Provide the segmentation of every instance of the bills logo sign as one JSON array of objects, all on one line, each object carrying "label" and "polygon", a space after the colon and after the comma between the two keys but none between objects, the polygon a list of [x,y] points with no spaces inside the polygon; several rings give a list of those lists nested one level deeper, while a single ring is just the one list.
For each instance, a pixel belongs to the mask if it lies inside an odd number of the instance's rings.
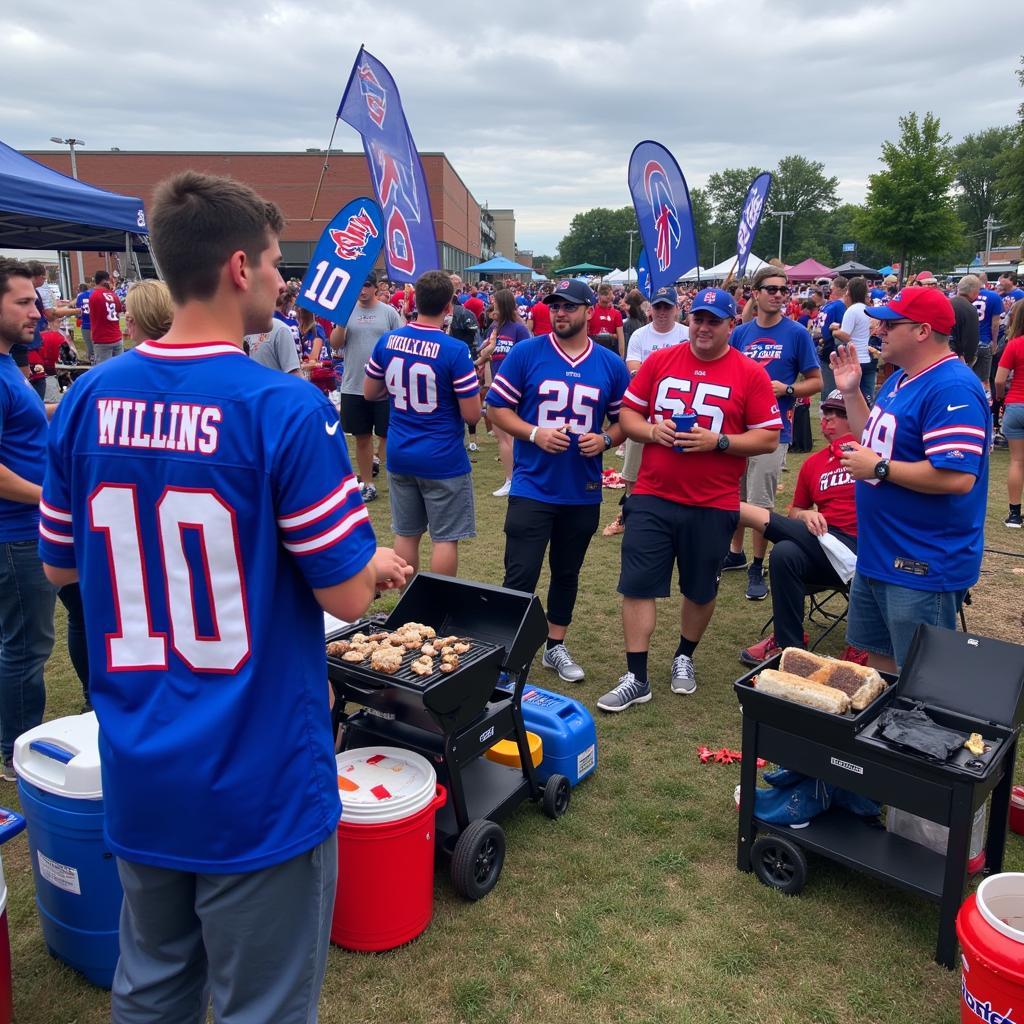
[{"label": "bills logo sign", "polygon": [[384,227],[381,211],[372,199],[361,197],[347,204],[324,229],[304,278],[297,300],[298,305],[334,323],[344,325],[352,315],[361,286],[373,268],[382,248]]},{"label": "bills logo sign", "polygon": [[438,267],[438,253],[432,213],[422,165],[406,121],[397,88],[387,68],[362,48],[357,57],[337,114],[361,134],[375,192],[384,217],[383,236],[385,256],[391,280],[411,284],[424,272]]},{"label": "bills logo sign", "polygon": [[737,260],[737,277],[745,276],[747,263],[765,207],[767,197],[772,181],[771,173],[765,172],[756,177],[749,187],[739,221],[736,246]]},{"label": "bills logo sign", "polygon": [[628,181],[646,257],[649,262],[651,295],[667,285],[674,285],[677,280],[697,265],[697,250],[689,195],[684,178],[672,154],[657,142],[648,140],[640,143],[634,148],[629,161]]},{"label": "bills logo sign", "polygon": [[364,254],[368,240],[379,238],[379,232],[372,218],[364,207],[358,213],[350,217],[344,229],[328,228],[329,235],[335,246],[335,255],[345,261],[352,261]]}]

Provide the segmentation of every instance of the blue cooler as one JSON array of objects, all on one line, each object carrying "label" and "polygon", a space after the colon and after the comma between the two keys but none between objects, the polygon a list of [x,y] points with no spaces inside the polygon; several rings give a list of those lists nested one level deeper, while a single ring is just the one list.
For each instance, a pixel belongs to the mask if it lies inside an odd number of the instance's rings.
[{"label": "blue cooler", "polygon": [[524,688],[521,705],[527,731],[540,735],[543,746],[543,758],[537,770],[538,780],[543,783],[554,773],[564,774],[574,786],[596,769],[597,763],[596,729],[591,714],[581,703],[565,696],[538,688],[527,683]]},{"label": "blue cooler", "polygon": [[90,982],[109,989],[119,955],[118,926],[123,894],[113,854],[107,850],[103,834],[104,816],[96,715],[91,713],[47,722],[21,735],[14,743],[14,766],[19,778],[18,789],[27,828],[36,892],[36,900],[44,939],[51,954],[82,973]]}]

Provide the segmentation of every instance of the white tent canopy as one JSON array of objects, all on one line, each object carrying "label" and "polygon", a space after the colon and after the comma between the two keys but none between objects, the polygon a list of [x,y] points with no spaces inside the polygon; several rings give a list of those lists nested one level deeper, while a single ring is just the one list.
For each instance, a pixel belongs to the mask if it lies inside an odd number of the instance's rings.
[{"label": "white tent canopy", "polygon": [[626,270],[616,269],[604,276],[604,282],[614,284],[624,284],[636,281],[637,277],[635,269],[630,268]]},{"label": "white tent canopy", "polygon": [[[695,267],[679,278],[680,281],[698,281],[724,280],[735,265],[736,259],[734,255],[712,267],[708,268]],[[768,263],[751,253],[748,258],[746,272],[748,276],[753,274]]]}]

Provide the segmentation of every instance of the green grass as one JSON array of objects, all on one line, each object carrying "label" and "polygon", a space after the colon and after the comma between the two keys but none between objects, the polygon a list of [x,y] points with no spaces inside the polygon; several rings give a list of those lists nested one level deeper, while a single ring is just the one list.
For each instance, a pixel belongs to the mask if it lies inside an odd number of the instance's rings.
[{"label": "green grass", "polygon": [[[731,798],[739,767],[698,764],[697,745],[740,747],[740,720],[731,682],[741,673],[737,651],[755,639],[771,607],[744,601],[745,573],[726,574],[718,608],[696,656],[699,689],[693,698],[671,695],[667,672],[678,637],[678,600],[662,601],[650,659],[655,700],[618,716],[598,715],[599,769],[575,791],[568,815],[554,823],[528,804],[507,822],[508,854],[501,881],[486,899],[471,905],[454,896],[441,863],[435,883],[435,918],[421,939],[387,954],[363,955],[331,950],[321,1009],[321,1021],[496,1024],[676,1024],[809,1024],[900,1024],[910,1018],[935,1024],[958,1020],[958,976],[933,964],[937,908],[826,861],[812,860],[810,881],[801,896],[787,899],[735,869],[736,816]],[[109,1019],[109,996],[47,956],[38,928],[26,842],[20,838],[3,849],[12,937],[17,1020],[31,1024],[95,1024]],[[596,536],[589,550],[569,645],[587,671],[586,681],[568,691],[589,706],[625,671],[616,587],[620,539]],[[482,448],[475,466],[479,537],[461,547],[461,573],[466,578],[501,583],[505,501],[490,496],[502,480],[494,442],[481,432]],[[1024,559],[989,555],[968,617],[971,630],[1019,641],[1024,633],[1020,599]],[[993,455],[987,544],[1024,556],[1024,536],[1000,526],[1005,513],[1006,452]],[[76,713],[81,700],[60,639],[47,673],[49,717]],[[381,485],[381,499],[369,508],[382,543],[390,541],[387,486]],[[1010,835],[1007,869],[1024,870],[1023,840]],[[801,457],[791,455],[780,507],[791,493]],[[620,492],[606,492],[602,525],[611,520]],[[531,678],[540,685],[560,689],[537,663]],[[6,786],[0,800],[15,803],[14,786]],[[828,649],[835,654],[843,642],[836,636]]]}]

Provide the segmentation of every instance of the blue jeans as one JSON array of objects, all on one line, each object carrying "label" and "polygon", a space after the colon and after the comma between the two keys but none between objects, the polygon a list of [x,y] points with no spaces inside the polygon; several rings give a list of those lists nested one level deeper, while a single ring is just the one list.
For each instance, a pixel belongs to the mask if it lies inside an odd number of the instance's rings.
[{"label": "blue jeans", "polygon": [[864,397],[866,402],[869,406],[873,405],[877,375],[877,365],[876,360],[872,359],[867,362],[860,364],[862,374],[860,385],[860,389]]},{"label": "blue jeans", "polygon": [[54,645],[54,614],[56,591],[46,578],[38,552],[38,541],[34,540],[0,543],[0,752],[6,762],[11,759],[15,739],[22,733],[42,723],[45,702],[44,667]]}]

